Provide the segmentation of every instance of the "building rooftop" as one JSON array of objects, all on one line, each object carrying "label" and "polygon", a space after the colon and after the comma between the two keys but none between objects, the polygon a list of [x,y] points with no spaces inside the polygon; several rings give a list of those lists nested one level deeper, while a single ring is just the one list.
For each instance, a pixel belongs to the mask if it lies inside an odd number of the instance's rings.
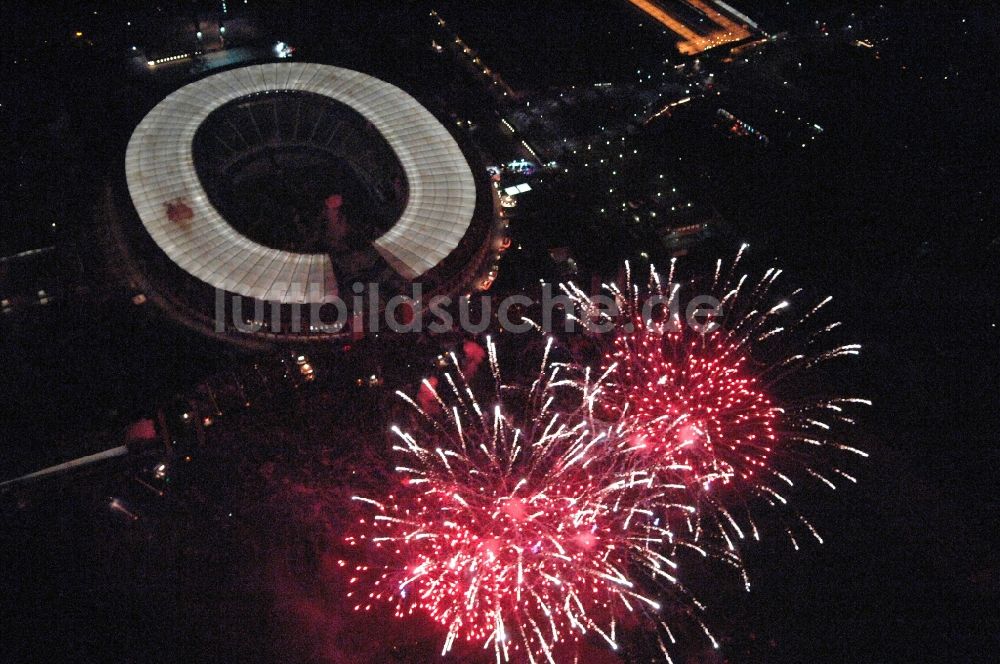
[{"label": "building rooftop", "polygon": [[[209,285],[243,296],[284,303],[305,303],[337,292],[337,278],[330,257],[324,253],[296,253],[265,246],[246,237],[213,205],[196,168],[193,146],[196,133],[214,111],[233,101],[262,95],[300,93],[325,96],[354,110],[375,129],[396,156],[408,186],[404,208],[395,222],[372,245],[401,277],[412,280],[431,270],[457,247],[471,224],[476,204],[476,183],[467,161],[450,133],[414,98],[393,85],[359,72],[332,66],[302,63],[272,63],[223,71],[182,87],[160,102],[138,125],[129,142],[125,161],[128,190],[141,221],[157,245],[180,268]],[[281,135],[280,128],[263,142],[276,145],[314,141],[315,127],[297,123],[292,134]]]}]

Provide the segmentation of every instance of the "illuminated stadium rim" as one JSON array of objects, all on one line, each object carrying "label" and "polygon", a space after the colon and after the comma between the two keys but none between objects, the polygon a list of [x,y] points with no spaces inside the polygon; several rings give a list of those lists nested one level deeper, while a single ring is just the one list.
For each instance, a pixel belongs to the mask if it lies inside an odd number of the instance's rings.
[{"label": "illuminated stadium rim", "polygon": [[477,183],[456,141],[434,116],[407,93],[388,83],[353,70],[308,63],[268,63],[225,71],[189,84],[172,93],[151,110],[133,132],[126,151],[126,175],[129,194],[142,223],[159,248],[181,269],[211,286],[248,297],[284,303],[313,303],[338,292],[333,266],[327,254],[305,254],[277,250],[255,243],[236,231],[211,204],[196,172],[193,155],[193,137],[208,115],[228,102],[253,95],[285,91],[303,91],[325,96],[349,106],[373,124],[392,149],[403,168],[409,187],[408,203],[396,223],[372,243],[391,267],[405,279],[416,279],[440,263],[460,244],[474,216]]}]

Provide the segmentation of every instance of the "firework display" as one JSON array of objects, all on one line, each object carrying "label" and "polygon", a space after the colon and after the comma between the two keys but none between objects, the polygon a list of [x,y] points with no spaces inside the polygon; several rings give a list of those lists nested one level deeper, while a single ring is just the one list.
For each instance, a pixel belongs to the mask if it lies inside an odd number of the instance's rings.
[{"label": "firework display", "polygon": [[[597,335],[601,352],[602,395],[599,400],[606,416],[631,433],[620,445],[637,469],[683,477],[691,500],[698,504],[698,525],[708,527],[732,551],[738,550],[734,540],[760,536],[751,508],[755,504],[791,510],[795,521],[821,542],[821,537],[805,517],[794,511],[786,495],[796,484],[798,474],[834,490],[840,481],[857,481],[837,464],[842,455],[868,455],[843,441],[842,432],[855,422],[851,411],[871,402],[851,395],[825,396],[813,376],[828,361],[860,354],[860,345],[827,343],[840,323],[822,321],[822,310],[833,298],[802,305],[800,289],[784,297],[778,295],[779,269],[768,269],[758,281],[739,271],[746,244],[728,267],[718,259],[711,282],[678,280],[674,261],[664,280],[653,267],[646,288],[635,285],[627,265],[624,283],[605,285],[616,305],[611,312],[593,307],[591,298],[571,283],[562,287],[591,322],[603,323],[606,333]],[[712,305],[709,315],[699,315],[696,308],[680,306],[686,301]],[[785,532],[796,549],[795,529],[785,526]]]},{"label": "firework display", "polygon": [[[355,500],[373,508],[358,524],[366,531],[350,538],[350,543],[367,548],[369,556],[390,561],[382,565],[358,565],[353,581],[368,580],[369,587],[351,591],[360,602],[355,609],[369,608],[372,601],[390,602],[399,616],[422,610],[448,630],[441,653],[450,651],[457,638],[483,644],[505,662],[518,652],[531,661],[555,661],[557,651],[586,637],[601,638],[610,649],[617,649],[616,630],[622,620],[647,622],[669,639],[670,627],[655,616],[661,602],[646,589],[672,586],[675,597],[685,596],[673,573],[677,565],[670,553],[681,545],[681,535],[658,525],[653,513],[662,510],[688,512],[681,485],[658,482],[648,473],[626,470],[608,446],[620,436],[613,425],[600,424],[586,413],[587,396],[559,377],[559,368],[543,368],[527,391],[501,384],[495,345],[488,343],[495,403],[487,408],[465,380],[455,357],[453,373],[445,373],[446,392],[425,381],[421,391],[433,393],[435,408],[422,407],[400,392],[418,413],[419,436],[396,428],[396,450],[409,464],[396,467],[402,481],[396,492],[380,500],[356,495]],[[576,407],[560,407],[559,387],[568,387]]]},{"label": "firework display", "polygon": [[790,509],[794,523],[782,527],[795,547],[801,527],[823,542],[813,525],[789,505],[788,491],[803,475],[835,489],[839,480],[856,481],[824,452],[866,454],[843,441],[840,432],[853,422],[852,408],[869,402],[852,396],[814,397],[801,377],[830,360],[859,353],[858,345],[825,342],[837,325],[817,322],[828,299],[801,309],[798,290],[785,299],[775,296],[780,270],[770,270],[758,281],[737,273],[743,250],[726,269],[720,260],[707,291],[717,305],[713,317],[681,312],[678,301],[704,284],[676,280],[674,264],[664,279],[653,270],[647,288],[634,285],[629,271],[622,283],[605,286],[616,307],[594,307],[593,299],[572,283],[561,286],[577,307],[578,320],[604,324],[603,332],[591,335],[600,359],[549,362],[553,341],[549,338],[539,372],[526,381],[503,382],[495,344],[487,341],[488,380],[473,380],[455,355],[441,376],[424,379],[415,398],[397,393],[411,407],[413,424],[393,428],[396,484],[390,492],[353,497],[363,512],[347,540],[361,560],[351,565],[350,594],[357,611],[388,604],[399,618],[422,612],[443,627],[443,655],[462,640],[492,650],[497,661],[562,661],[581,644],[599,641],[616,651],[624,625],[654,634],[666,662],[675,638],[665,614],[689,616],[714,647],[718,645],[699,615],[704,608],[681,584],[679,551],[694,551],[739,569],[749,590],[739,540],[762,537],[752,506],[758,504]]}]

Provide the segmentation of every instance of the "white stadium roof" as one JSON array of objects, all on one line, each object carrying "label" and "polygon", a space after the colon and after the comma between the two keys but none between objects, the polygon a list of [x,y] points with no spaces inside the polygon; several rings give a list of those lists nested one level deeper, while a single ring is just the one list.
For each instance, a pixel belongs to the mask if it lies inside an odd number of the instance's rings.
[{"label": "white stadium roof", "polygon": [[[302,91],[327,96],[354,109],[376,128],[395,153],[404,170],[409,188],[407,204],[396,224],[374,241],[375,248],[401,276],[413,280],[437,265],[457,247],[472,221],[476,199],[475,181],[466,159],[448,131],[410,95],[390,84],[359,72],[331,66],[305,63],[273,63],[228,70],[186,85],[168,96],[149,112],[132,134],[126,153],[126,172],[129,194],[144,226],[160,248],[183,270],[212,286],[248,297],[285,303],[309,303],[338,292],[333,267],[327,254],[303,254],[277,250],[255,243],[236,231],[211,204],[196,172],[192,151],[195,133],[211,112],[233,100],[268,91]],[[168,216],[168,208],[186,205],[182,220]]]}]

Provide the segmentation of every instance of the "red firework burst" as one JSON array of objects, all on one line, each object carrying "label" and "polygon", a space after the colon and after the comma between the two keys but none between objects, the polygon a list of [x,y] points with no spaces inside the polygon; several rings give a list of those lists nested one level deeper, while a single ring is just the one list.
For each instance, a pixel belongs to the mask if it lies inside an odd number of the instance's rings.
[{"label": "red firework burst", "polygon": [[[803,472],[835,490],[838,480],[856,481],[823,450],[867,454],[843,442],[846,428],[855,423],[848,410],[856,405],[871,405],[868,400],[852,397],[802,396],[823,393],[814,368],[833,359],[859,354],[858,344],[829,345],[824,342],[840,323],[816,324],[820,311],[832,298],[804,307],[798,301],[799,290],[784,298],[776,296],[775,283],[782,271],[772,268],[757,282],[736,273],[743,250],[725,273],[719,260],[711,283],[675,281],[675,263],[664,280],[652,269],[648,288],[634,286],[628,268],[624,283],[605,286],[617,305],[614,309],[596,306],[587,293],[570,283],[561,288],[576,303],[580,322],[598,323],[612,334],[595,337],[602,352],[600,383],[593,388],[596,413],[631,431],[621,447],[637,469],[671,476],[690,490],[690,500],[698,504],[695,525],[711,521],[730,551],[735,551],[734,539],[742,539],[745,533],[731,510],[741,508],[755,539],[760,535],[748,508],[752,497],[772,507],[786,507],[795,474]],[[681,297],[714,299],[716,316],[710,321],[682,320],[680,303]],[[821,542],[813,527],[800,513],[795,517]],[[577,366],[577,376],[590,375],[586,366]],[[797,548],[793,532],[785,530]]]},{"label": "red firework burst", "polygon": [[384,567],[366,597],[394,604],[398,618],[422,610],[449,631],[443,650],[447,652],[456,638],[516,651],[524,649],[535,654],[551,653],[561,641],[571,641],[588,632],[601,633],[614,645],[610,618],[619,599],[631,595],[633,584],[625,574],[627,550],[616,535],[605,537],[603,529],[615,525],[604,507],[596,506],[585,497],[596,488],[568,480],[563,487],[515,487],[493,477],[480,482],[437,482],[420,492],[395,495],[378,505],[379,514],[360,525],[370,525],[370,532],[357,538],[409,562],[401,568]]},{"label": "red firework burst", "polygon": [[[609,450],[610,434],[581,412],[555,411],[551,377],[542,373],[517,407],[506,408],[508,389],[497,387],[497,405],[483,409],[469,386],[444,375],[451,392],[441,394],[427,381],[423,382],[437,406],[430,412],[401,394],[420,414],[416,436],[395,428],[400,443],[393,448],[407,460],[395,470],[402,476],[399,490],[382,499],[354,497],[376,512],[357,521],[361,531],[347,540],[365,551],[367,563],[354,567],[358,611],[380,602],[392,605],[398,618],[422,611],[447,629],[443,654],[459,639],[492,647],[499,662],[519,653],[531,661],[554,661],[556,651],[593,636],[617,650],[616,630],[623,622],[647,621],[656,630],[667,627],[654,613],[661,607],[632,575],[637,571],[663,585],[676,583],[671,547],[678,546],[676,534],[657,524],[650,503],[688,512],[680,487],[657,484],[649,473],[616,471],[623,458]],[[489,345],[491,364],[496,372],[495,346]]]},{"label": "red firework burst", "polygon": [[776,439],[776,428],[779,412],[748,365],[751,358],[720,329],[704,334],[680,331],[664,333],[635,317],[631,325],[618,329],[604,358],[604,368],[608,373],[603,405],[614,416],[632,418],[636,423],[637,435],[634,445],[685,471],[680,476],[708,487],[717,480],[727,484],[734,479],[750,480],[757,469],[765,466]]}]

